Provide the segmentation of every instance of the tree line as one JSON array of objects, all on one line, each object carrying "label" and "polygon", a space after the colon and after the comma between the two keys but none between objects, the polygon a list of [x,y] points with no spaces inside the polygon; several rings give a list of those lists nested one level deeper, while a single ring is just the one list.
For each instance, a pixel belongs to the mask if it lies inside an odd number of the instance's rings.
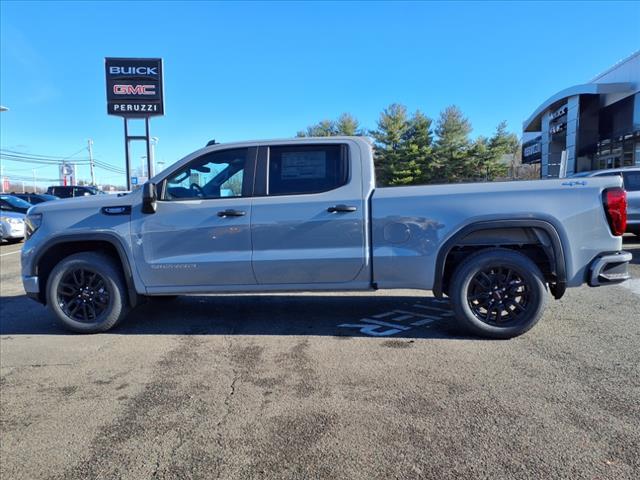
[{"label": "tree line", "polygon": [[491,138],[480,136],[474,139],[470,137],[472,129],[471,123],[457,106],[449,106],[442,111],[435,122],[420,111],[409,114],[406,107],[400,104],[390,104],[379,116],[376,130],[365,130],[353,115],[345,112],[335,120],[323,120],[297,133],[297,137],[349,135],[370,136],[374,139],[374,161],[379,185],[409,185],[484,180],[492,180],[506,175],[508,167],[502,160],[506,154],[516,154],[520,148],[518,137],[513,133],[508,132],[506,122],[500,122]]}]

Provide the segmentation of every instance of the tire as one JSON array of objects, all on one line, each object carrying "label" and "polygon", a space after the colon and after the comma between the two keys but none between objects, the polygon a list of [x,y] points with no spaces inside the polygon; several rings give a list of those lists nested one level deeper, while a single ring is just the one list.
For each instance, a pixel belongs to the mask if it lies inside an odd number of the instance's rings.
[{"label": "tire", "polygon": [[119,266],[108,256],[93,252],[83,252],[66,257],[56,265],[49,276],[46,291],[48,305],[62,325],[67,329],[77,333],[95,333],[107,331],[112,328],[127,315],[129,310],[125,282]]},{"label": "tire", "polygon": [[515,251],[501,248],[491,248],[474,253],[462,261],[454,271],[450,285],[449,294],[458,326],[470,333],[487,338],[506,339],[521,335],[533,327],[540,319],[546,306],[547,294],[544,278],[536,264],[525,255]]}]

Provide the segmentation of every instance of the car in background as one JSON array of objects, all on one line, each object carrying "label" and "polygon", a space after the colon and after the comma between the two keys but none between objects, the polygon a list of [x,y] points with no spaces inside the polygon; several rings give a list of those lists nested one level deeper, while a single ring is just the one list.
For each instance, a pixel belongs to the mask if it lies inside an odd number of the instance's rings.
[{"label": "car in background", "polygon": [[73,185],[69,186],[49,186],[46,193],[50,195],[56,196],[60,198],[67,198],[89,196],[101,194],[106,193],[96,187],[92,186],[77,186]]},{"label": "car in background", "polygon": [[640,167],[626,167],[622,168],[610,169],[582,172],[572,175],[571,178],[595,177],[612,176],[622,176],[624,187],[627,192],[627,232],[640,236]]},{"label": "car in background", "polygon": [[2,210],[0,213],[0,238],[10,243],[16,243],[21,241],[25,235],[25,214]]},{"label": "car in background", "polygon": [[25,214],[33,205],[15,196],[11,195],[6,195],[2,194],[4,195],[0,195],[0,209],[4,215],[4,211],[11,212],[15,212]]},{"label": "car in background", "polygon": [[35,205],[43,202],[55,200],[59,199],[59,197],[52,195],[47,194],[29,193],[13,193],[12,191],[11,195],[21,199],[28,202],[33,205]]}]

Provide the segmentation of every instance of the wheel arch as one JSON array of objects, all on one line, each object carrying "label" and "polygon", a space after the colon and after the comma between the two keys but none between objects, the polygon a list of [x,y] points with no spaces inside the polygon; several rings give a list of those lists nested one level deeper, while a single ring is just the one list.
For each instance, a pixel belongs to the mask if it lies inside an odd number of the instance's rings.
[{"label": "wheel arch", "polygon": [[454,255],[458,250],[462,253],[466,250],[476,251],[480,249],[493,247],[521,248],[525,246],[536,249],[544,254],[544,258],[548,265],[547,278],[553,296],[557,299],[562,297],[566,289],[566,269],[565,256],[560,237],[556,228],[548,221],[536,219],[507,219],[499,220],[479,221],[463,226],[443,244],[437,256],[434,274],[434,282],[433,293],[438,297],[442,297],[448,286],[450,271],[455,266]]},{"label": "wheel arch", "polygon": [[48,241],[39,249],[32,263],[32,275],[38,275],[39,289],[38,298],[41,303],[46,304],[46,287],[49,276],[54,267],[63,259],[76,253],[85,252],[102,252],[110,256],[119,266],[125,279],[129,303],[132,308],[138,303],[138,294],[135,288],[132,268],[124,246],[120,238],[116,235],[105,233],[83,233],[58,236]]}]

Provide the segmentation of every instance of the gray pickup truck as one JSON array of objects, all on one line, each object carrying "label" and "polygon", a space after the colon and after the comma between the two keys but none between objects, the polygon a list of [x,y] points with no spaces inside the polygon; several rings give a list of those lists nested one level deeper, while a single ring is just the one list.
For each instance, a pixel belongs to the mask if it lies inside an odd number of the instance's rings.
[{"label": "gray pickup truck", "polygon": [[150,180],[138,191],[121,196],[104,195],[44,203],[31,208],[27,216],[27,239],[22,252],[22,278],[26,293],[49,307],[65,327],[77,332],[91,333],[109,330],[126,316],[127,312],[146,297],[229,292],[324,291],[392,289],[421,289],[448,296],[459,325],[474,334],[495,338],[510,338],[528,331],[541,317],[548,293],[559,299],[568,287],[619,283],[628,278],[629,253],[621,251],[626,219],[626,198],[620,177],[376,188],[372,147],[364,138],[334,137],[250,142],[208,146],[184,158]]}]

